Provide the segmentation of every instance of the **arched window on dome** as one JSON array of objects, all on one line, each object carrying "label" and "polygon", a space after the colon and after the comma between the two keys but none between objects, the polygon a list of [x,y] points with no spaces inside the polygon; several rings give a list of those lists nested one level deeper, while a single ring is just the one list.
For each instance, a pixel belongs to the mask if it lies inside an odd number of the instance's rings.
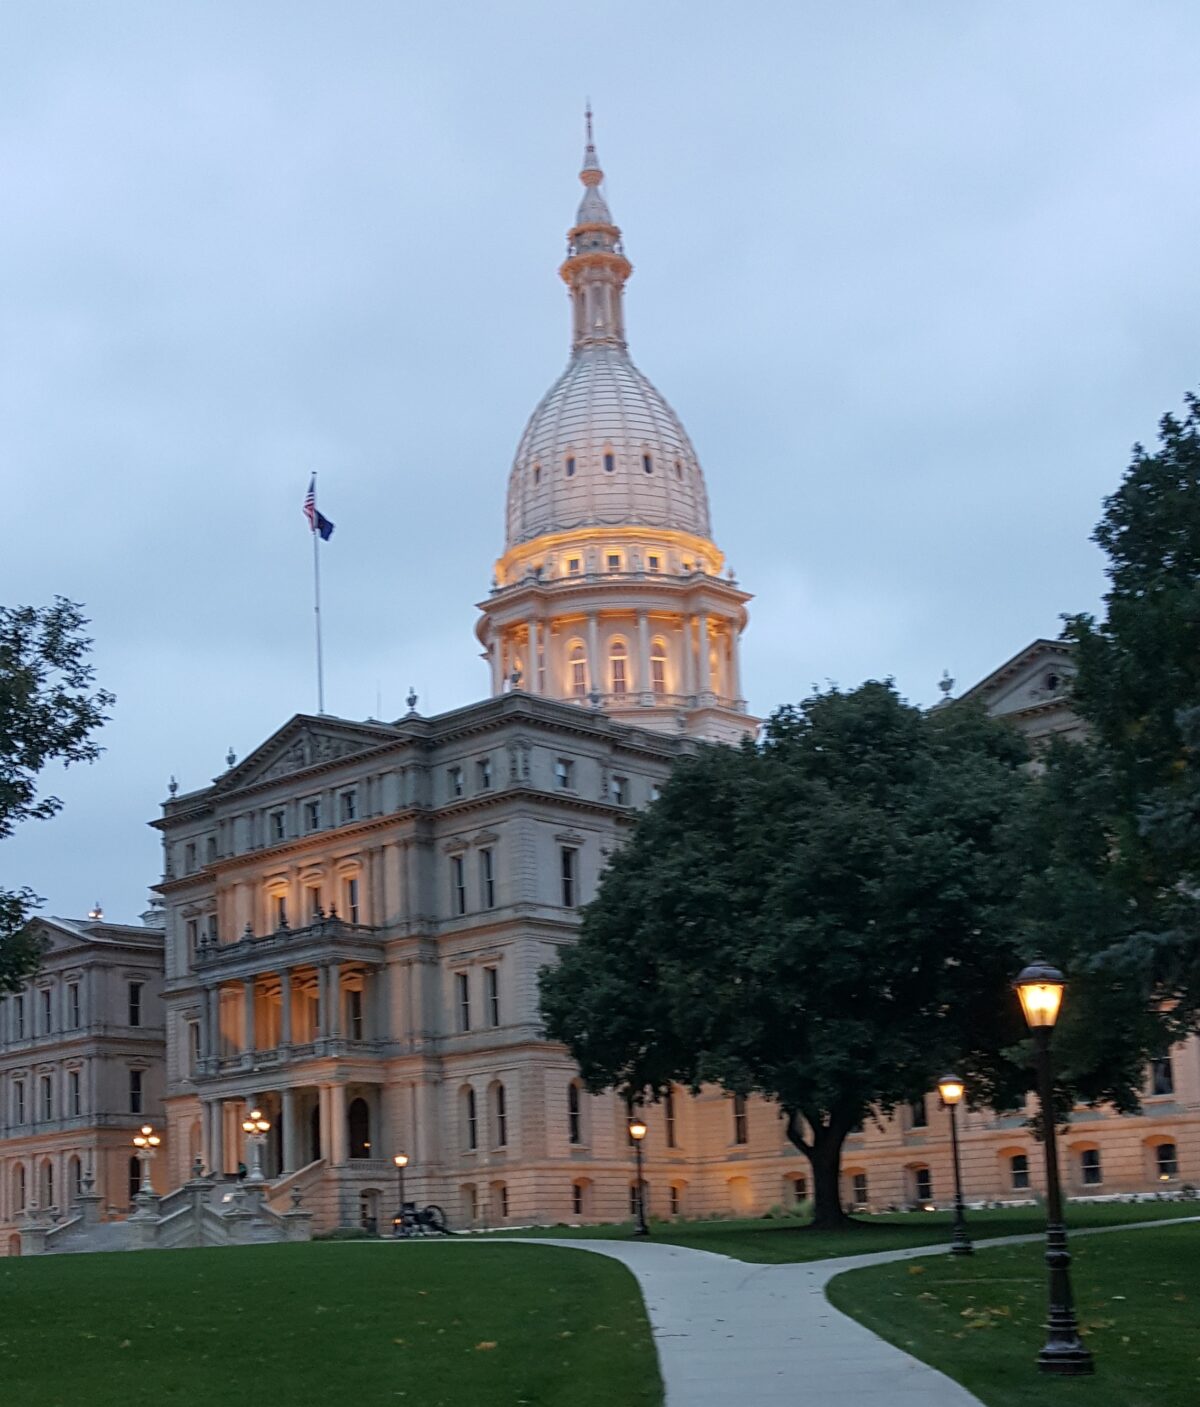
[{"label": "arched window on dome", "polygon": [[535,463],[533,467],[533,478],[535,485],[540,483],[541,475],[541,467],[539,463]]},{"label": "arched window on dome", "polygon": [[655,639],[652,644],[650,663],[652,692],[655,696],[662,697],[666,691],[666,670],[667,652],[665,642],[661,639]]},{"label": "arched window on dome", "polygon": [[604,469],[606,473],[613,473],[615,470],[615,454],[610,450],[604,452],[603,461]]},{"label": "arched window on dome", "polygon": [[642,464],[645,473],[649,475],[653,473],[653,460],[652,455],[648,452],[644,452],[642,458]]},{"label": "arched window on dome", "polygon": [[565,472],[567,477],[573,477],[576,470],[576,458],[572,455],[568,455],[565,460]]},{"label": "arched window on dome", "polygon": [[683,476],[682,463],[677,459],[674,464],[675,475],[677,479],[681,480]]},{"label": "arched window on dome", "polygon": [[570,691],[573,696],[582,698],[586,696],[587,691],[586,670],[586,652],[582,642],[576,642],[569,647],[568,656],[570,675]]},{"label": "arched window on dome", "polygon": [[609,652],[610,674],[610,692],[617,696],[624,696],[627,691],[627,666],[628,656],[627,647],[624,641],[617,639],[611,643]]}]

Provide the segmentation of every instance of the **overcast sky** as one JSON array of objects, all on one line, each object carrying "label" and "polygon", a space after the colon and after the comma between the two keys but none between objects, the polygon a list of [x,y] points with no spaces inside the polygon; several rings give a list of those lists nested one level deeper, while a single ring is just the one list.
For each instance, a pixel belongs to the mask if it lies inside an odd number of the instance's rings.
[{"label": "overcast sky", "polygon": [[1088,536],[1130,453],[1199,380],[1200,7],[1194,2],[982,4],[954,0],[491,4],[0,0],[0,601],[45,604],[57,592],[87,604],[100,681],[119,696],[97,765],[47,775],[67,809],[0,845],[0,882],[34,886],[53,913],[135,918],[160,867],[154,817],[173,773],[184,790],[203,785],[314,700],[310,544],[300,505],[311,471],[336,534],[323,552],[328,711],[395,718],[411,683],[428,713],[482,698],[489,685],[471,628],[502,542],[506,474],[525,418],[566,361],[569,308],[556,271],[577,200],[584,97],[592,97],[608,196],[636,270],[626,298],[631,352],[688,426],[707,475],[716,538],[754,599],[744,646],[744,685],[760,714],[820,683],[891,675],[913,701],[932,702],[943,667],[965,687],[1103,593],[1103,561]]}]

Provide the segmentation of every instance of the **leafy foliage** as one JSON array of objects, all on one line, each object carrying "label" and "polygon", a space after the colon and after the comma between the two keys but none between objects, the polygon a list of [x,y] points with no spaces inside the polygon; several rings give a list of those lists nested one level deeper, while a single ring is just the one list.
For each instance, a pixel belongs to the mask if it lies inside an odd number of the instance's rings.
[{"label": "leafy foliage", "polygon": [[1003,1098],[1022,1077],[1000,1053],[1021,1036],[1008,985],[1018,963],[1012,905],[1030,870],[1030,792],[1024,745],[1013,731],[966,707],[925,714],[901,701],[890,684],[871,682],[848,694],[832,689],[773,715],[761,747],[708,748],[678,767],[657,804],[639,819],[629,844],[615,856],[584,918],[581,937],[542,978],[542,1009],[549,1035],[567,1044],[592,1089],[614,1085],[632,1097],[678,1082],[766,1094],[781,1104],[792,1140],[812,1161],[818,1225],[838,1221],[838,1161],[844,1137],[874,1106],[886,1110],[923,1094],[950,1064],[972,1078],[975,1090]]},{"label": "leafy foliage", "polygon": [[[62,808],[59,798],[38,792],[38,776],[49,762],[58,760],[65,764],[94,760],[101,751],[92,734],[105,722],[114,697],[105,690],[92,690],[94,672],[88,659],[92,642],[82,634],[86,623],[78,605],[60,597],[50,607],[0,607],[0,839],[8,837],[21,820],[50,818]],[[24,927],[40,900],[26,887],[12,891],[0,889],[0,992],[17,988],[37,964],[37,950]]]}]

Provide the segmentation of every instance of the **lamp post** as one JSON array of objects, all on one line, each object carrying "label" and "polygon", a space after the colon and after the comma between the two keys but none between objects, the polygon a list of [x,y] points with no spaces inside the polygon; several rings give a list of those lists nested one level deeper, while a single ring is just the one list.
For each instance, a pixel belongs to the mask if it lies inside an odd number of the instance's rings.
[{"label": "lamp post", "polygon": [[636,1161],[636,1221],[634,1234],[638,1236],[646,1236],[650,1234],[645,1211],[645,1190],[643,1174],[642,1143],[648,1131],[647,1126],[639,1117],[632,1117],[628,1126],[629,1137],[634,1141]]},{"label": "lamp post", "polygon": [[141,1174],[139,1195],[153,1195],[153,1190],[150,1169],[157,1150],[161,1143],[161,1137],[154,1132],[152,1125],[147,1124],[142,1126],[133,1139],[141,1166]]},{"label": "lamp post", "polygon": [[262,1149],[271,1126],[270,1122],[258,1108],[254,1108],[242,1122],[242,1128],[247,1137],[252,1156],[250,1171],[246,1180],[250,1183],[261,1183],[265,1180],[262,1167]]},{"label": "lamp post", "polygon": [[406,1202],[405,1193],[405,1170],[409,1161],[408,1154],[398,1153],[392,1158],[398,1174],[398,1196],[399,1200],[398,1209],[399,1221],[402,1225],[403,1213]]},{"label": "lamp post", "polygon": [[942,1076],[938,1083],[938,1088],[943,1104],[949,1109],[955,1194],[955,1200],[950,1254],[964,1256],[973,1254],[973,1247],[966,1229],[962,1191],[961,1169],[956,1120],[956,1107],[964,1095],[964,1083],[956,1076],[951,1074]]},{"label": "lamp post", "polygon": [[1025,968],[1016,979],[1014,985],[1035,1044],[1047,1187],[1046,1265],[1049,1273],[1047,1339],[1037,1358],[1040,1371],[1062,1375],[1082,1375],[1094,1372],[1093,1357],[1079,1337],[1069,1275],[1070,1263],[1059,1182],[1050,1047],[1051,1034],[1059,1012],[1065,986],[1063,973],[1039,959]]}]

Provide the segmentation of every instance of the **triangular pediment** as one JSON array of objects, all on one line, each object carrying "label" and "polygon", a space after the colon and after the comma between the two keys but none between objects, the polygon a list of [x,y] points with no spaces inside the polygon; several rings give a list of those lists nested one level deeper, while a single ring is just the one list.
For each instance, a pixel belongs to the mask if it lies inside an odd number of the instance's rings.
[{"label": "triangular pediment", "polygon": [[1003,716],[1068,698],[1076,668],[1072,646],[1066,642],[1038,639],[969,690],[963,697],[981,703],[992,716]]},{"label": "triangular pediment", "polygon": [[292,775],[324,764],[372,750],[397,738],[397,731],[388,724],[364,723],[305,715],[296,715],[241,762],[215,780],[216,789],[223,792],[240,789]]}]

